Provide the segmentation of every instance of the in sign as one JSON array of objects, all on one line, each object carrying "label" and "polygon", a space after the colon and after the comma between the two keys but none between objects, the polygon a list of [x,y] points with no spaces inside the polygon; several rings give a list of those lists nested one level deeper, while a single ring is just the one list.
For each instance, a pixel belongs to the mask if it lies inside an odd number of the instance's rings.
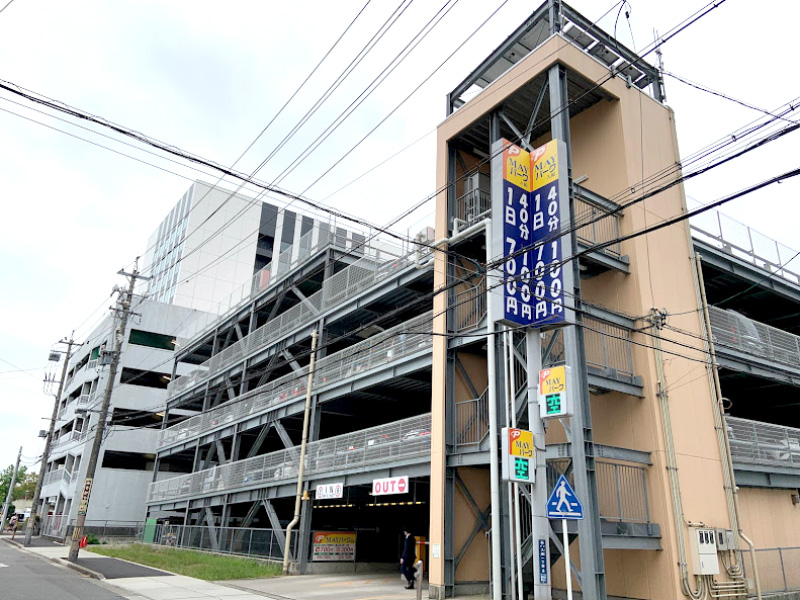
[{"label": "in sign", "polygon": [[324,484],[316,486],[316,499],[320,500],[325,499],[338,499],[343,498],[343,483],[333,483],[331,484]]},{"label": "in sign", "polygon": [[373,480],[372,496],[398,494],[406,493],[409,488],[408,476],[399,476],[401,477],[396,477],[377,479]]}]

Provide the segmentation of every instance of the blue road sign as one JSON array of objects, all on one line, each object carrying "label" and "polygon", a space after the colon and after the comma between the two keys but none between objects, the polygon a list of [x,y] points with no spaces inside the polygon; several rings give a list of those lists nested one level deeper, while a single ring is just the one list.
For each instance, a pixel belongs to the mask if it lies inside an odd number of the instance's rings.
[{"label": "blue road sign", "polygon": [[547,517],[550,519],[558,519],[579,520],[584,518],[583,506],[576,496],[575,492],[563,474],[561,475],[556,484],[547,502]]}]

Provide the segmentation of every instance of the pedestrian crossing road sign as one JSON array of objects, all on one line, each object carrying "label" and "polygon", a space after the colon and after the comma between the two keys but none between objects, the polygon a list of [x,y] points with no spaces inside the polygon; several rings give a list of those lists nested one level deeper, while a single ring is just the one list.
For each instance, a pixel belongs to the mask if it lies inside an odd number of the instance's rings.
[{"label": "pedestrian crossing road sign", "polygon": [[583,507],[569,483],[564,475],[561,475],[558,480],[547,502],[547,519],[554,519],[579,520],[584,518],[584,514]]}]

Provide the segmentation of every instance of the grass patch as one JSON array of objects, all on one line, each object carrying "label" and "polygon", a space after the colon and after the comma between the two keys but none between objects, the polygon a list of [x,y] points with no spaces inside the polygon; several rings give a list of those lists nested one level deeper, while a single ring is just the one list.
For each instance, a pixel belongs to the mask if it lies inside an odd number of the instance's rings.
[{"label": "grass patch", "polygon": [[92,552],[107,556],[119,558],[144,565],[199,579],[212,581],[237,579],[274,577],[281,574],[282,566],[275,564],[266,564],[251,559],[220,555],[189,550],[147,545],[138,543],[128,545],[108,546],[86,548]]}]

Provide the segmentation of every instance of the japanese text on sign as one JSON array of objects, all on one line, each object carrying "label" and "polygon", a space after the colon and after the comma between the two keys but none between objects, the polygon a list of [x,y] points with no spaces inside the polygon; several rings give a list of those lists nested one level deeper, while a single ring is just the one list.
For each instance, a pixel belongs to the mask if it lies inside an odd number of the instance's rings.
[{"label": "japanese text on sign", "polygon": [[568,401],[567,386],[567,382],[569,370],[566,366],[551,367],[553,368],[544,369],[539,372],[538,398],[541,418],[558,418],[571,415],[571,409]]},{"label": "japanese text on sign", "polygon": [[502,156],[502,198],[493,199],[495,218],[502,220],[502,253],[505,260],[503,267],[503,309],[499,320],[512,324],[539,327],[559,325],[565,322],[563,280],[561,263],[563,255],[560,233],[562,226],[561,204],[562,182],[559,176],[558,142],[554,140],[530,153],[502,139],[504,150]]},{"label": "japanese text on sign", "polygon": [[312,561],[337,562],[352,562],[355,560],[356,532],[332,532],[318,531],[313,534]]},{"label": "japanese text on sign", "polygon": [[502,433],[503,458],[502,467],[502,476],[504,480],[521,483],[533,483],[535,479],[535,452],[533,435],[531,431],[514,428],[503,428]]}]

